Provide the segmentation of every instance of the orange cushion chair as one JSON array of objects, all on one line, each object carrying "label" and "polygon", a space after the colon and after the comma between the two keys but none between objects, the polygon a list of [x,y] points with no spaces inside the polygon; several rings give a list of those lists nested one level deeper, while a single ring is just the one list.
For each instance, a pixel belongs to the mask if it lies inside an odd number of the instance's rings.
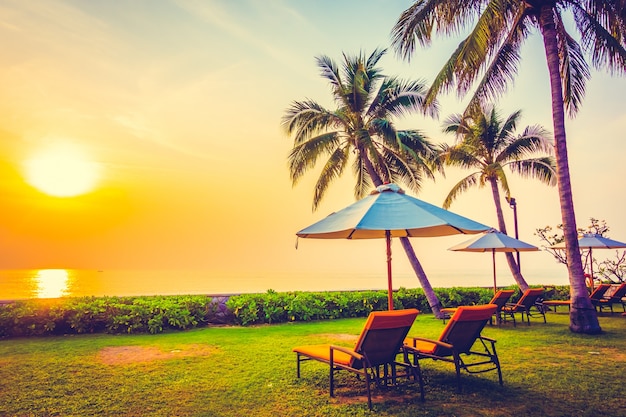
[{"label": "orange cushion chair", "polygon": [[[418,364],[412,364],[409,359],[403,343],[419,312],[415,309],[384,311],[370,313],[358,340],[353,348],[325,344],[294,347],[293,351],[297,354],[297,375],[299,379],[301,362],[309,360],[314,360],[329,364],[330,396],[334,397],[334,373],[343,370],[354,373],[363,378],[367,387],[368,407],[372,408],[370,383],[374,381],[379,386],[384,386],[396,383],[396,377],[403,376],[419,381],[421,399],[424,400],[423,382]],[[401,375],[396,372],[396,368],[402,368],[405,372]],[[397,360],[398,354],[403,354],[402,361]]]},{"label": "orange cushion chair", "polygon": [[501,310],[502,316],[505,321],[506,316],[510,316],[515,324],[515,314],[520,312],[522,322],[524,322],[524,318],[526,315],[527,323],[530,326],[530,318],[535,316],[532,310],[534,308],[535,312],[541,315],[543,318],[544,323],[546,323],[545,309],[544,309],[541,298],[544,293],[544,288],[530,288],[525,291],[516,303],[507,303]]},{"label": "orange cushion chair", "polygon": [[500,385],[503,384],[501,369],[495,346],[496,341],[480,335],[486,324],[496,312],[498,307],[494,304],[473,306],[462,306],[458,307],[437,340],[415,337],[406,338],[405,344],[409,346],[409,350],[414,354],[415,362],[424,359],[440,360],[450,362],[455,365],[458,392],[462,391],[460,374],[462,369],[471,374],[497,370]]}]

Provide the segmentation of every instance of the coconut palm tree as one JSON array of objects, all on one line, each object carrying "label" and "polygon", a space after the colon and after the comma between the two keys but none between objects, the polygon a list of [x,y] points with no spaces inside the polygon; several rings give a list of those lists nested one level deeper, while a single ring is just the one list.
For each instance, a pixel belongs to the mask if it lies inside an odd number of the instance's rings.
[{"label": "coconut palm tree", "polygon": [[[428,93],[427,100],[434,100],[439,93],[456,85],[458,92],[463,94],[475,88],[469,107],[491,100],[503,93],[514,77],[520,60],[520,50],[526,39],[536,31],[542,35],[550,81],[557,178],[566,247],[572,304],[570,312],[570,331],[593,334],[601,332],[597,316],[588,296],[582,264],[580,260],[567,150],[565,123],[565,108],[572,117],[580,106],[590,72],[584,53],[590,56],[592,64],[598,69],[605,68],[613,73],[626,74],[626,0],[584,0],[418,0],[403,12],[392,31],[393,43],[400,55],[409,60],[418,42],[422,45],[430,45],[433,32],[449,35],[458,33],[465,27],[470,27],[470,33],[460,43],[434,81]],[[564,19],[567,12],[580,35],[580,42],[576,41]]]},{"label": "coconut palm tree", "polygon": [[[454,185],[443,203],[443,208],[448,209],[459,195],[473,187],[482,187],[490,185],[493,197],[500,232],[507,233],[501,202],[500,189],[504,192],[506,197],[511,197],[505,168],[523,177],[537,179],[548,185],[556,185],[555,159],[550,156],[530,157],[538,153],[552,154],[552,141],[548,132],[540,126],[527,126],[521,135],[515,135],[516,127],[521,117],[521,111],[516,111],[503,120],[494,107],[488,108],[480,106],[469,111],[466,116],[456,114],[449,117],[444,123],[444,132],[456,134],[458,141],[453,147],[443,143],[440,156],[443,164],[469,169],[473,171]],[[521,290],[525,291],[528,287],[512,254],[507,252],[505,255],[511,271]]]},{"label": "coconut palm tree", "polygon": [[[343,65],[341,69],[333,60],[326,56],[316,57],[322,76],[329,81],[333,98],[338,107],[332,111],[311,100],[293,102],[282,118],[282,124],[288,135],[293,135],[294,145],[288,158],[291,179],[294,186],[304,174],[321,162],[322,168],[315,186],[313,198],[313,210],[317,208],[333,180],[341,176],[349,165],[356,178],[354,193],[356,199],[362,198],[374,187],[390,182],[401,183],[417,193],[424,179],[433,179],[437,161],[437,149],[419,130],[398,130],[392,122],[392,117],[418,112],[433,116],[438,112],[435,102],[427,108],[424,104],[426,85],[419,81],[407,81],[383,75],[376,65],[387,49],[377,49],[366,57],[362,52],[355,56],[343,55]],[[432,309],[439,317],[441,305],[428,280],[408,238],[400,239]]]}]

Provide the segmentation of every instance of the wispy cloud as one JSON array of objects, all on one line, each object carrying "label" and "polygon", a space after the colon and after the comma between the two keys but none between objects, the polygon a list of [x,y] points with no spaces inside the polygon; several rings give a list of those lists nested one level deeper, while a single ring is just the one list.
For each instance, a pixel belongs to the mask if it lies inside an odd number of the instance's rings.
[{"label": "wispy cloud", "polygon": [[[282,1],[247,2],[243,4],[239,2],[222,2],[216,1],[206,2],[198,0],[174,0],[180,7],[227,34],[265,54],[280,65],[296,69],[300,69],[298,61],[294,59],[294,50],[281,47],[275,40],[269,40],[267,27],[272,27],[274,35],[281,27],[285,27],[284,32],[296,36],[302,26],[311,28],[307,21],[302,15]],[[272,20],[271,25],[265,26],[265,30],[259,30],[268,19]],[[233,8],[234,4],[238,8]]]}]

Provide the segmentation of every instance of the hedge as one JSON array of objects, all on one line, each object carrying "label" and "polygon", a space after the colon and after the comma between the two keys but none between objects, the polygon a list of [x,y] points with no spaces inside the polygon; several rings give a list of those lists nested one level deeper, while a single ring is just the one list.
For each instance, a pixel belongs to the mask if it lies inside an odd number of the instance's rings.
[{"label": "hedge", "polygon": [[[207,325],[241,325],[268,324],[295,321],[321,320],[354,317],[365,317],[372,311],[387,310],[387,291],[311,292],[277,292],[270,290],[262,294],[244,294],[229,296],[190,295],[137,297],[69,297],[65,298],[17,300],[0,305],[0,338],[89,333],[158,333],[174,330],[184,330]],[[434,290],[443,306],[447,307],[487,303],[493,295],[493,290],[486,288],[441,288]],[[425,313],[431,312],[422,289],[409,289],[401,288],[393,294],[395,309],[415,308]],[[552,287],[546,293],[549,299],[568,299],[570,287]],[[518,290],[513,299],[520,297]]]}]

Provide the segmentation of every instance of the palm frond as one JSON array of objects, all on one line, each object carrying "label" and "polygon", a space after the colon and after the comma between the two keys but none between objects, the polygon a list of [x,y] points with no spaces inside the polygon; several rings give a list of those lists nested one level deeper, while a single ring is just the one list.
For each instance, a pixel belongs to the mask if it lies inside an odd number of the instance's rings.
[{"label": "palm frond", "polygon": [[504,1],[489,1],[486,6],[482,9],[473,29],[463,43],[464,50],[460,57],[460,61],[462,65],[457,66],[457,73],[458,81],[457,90],[463,94],[471,88],[477,76],[486,65],[490,57],[506,35],[509,24],[510,11],[508,7],[508,2]]},{"label": "palm frond", "polygon": [[521,118],[522,114],[522,110],[516,110],[507,117],[501,125],[500,130],[499,136],[503,138],[511,135],[516,129],[518,123]]},{"label": "palm frond", "polygon": [[564,102],[570,117],[574,117],[579,108],[585,93],[586,82],[591,75],[579,44],[570,36],[565,27],[561,18],[558,18],[556,28],[560,62],[560,70],[562,82]]},{"label": "palm frond", "polygon": [[438,104],[436,100],[428,105],[426,105],[425,94],[427,89],[425,82],[421,80],[407,81],[399,79],[395,77],[388,77],[383,80],[376,95],[373,98],[370,107],[367,112],[368,115],[381,118],[391,115],[399,117],[406,116],[418,111],[419,112],[435,118],[438,114]]},{"label": "palm frond", "polygon": [[356,178],[354,189],[354,197],[358,200],[362,198],[370,192],[373,186],[371,179],[363,162],[363,158],[355,158],[353,164],[353,172]]},{"label": "palm frond", "polygon": [[543,157],[539,158],[533,158],[510,162],[508,165],[512,172],[516,173],[525,178],[529,178],[536,179],[547,185],[554,186],[557,184],[556,164],[554,157]]},{"label": "palm frond", "polygon": [[377,83],[383,77],[379,68],[375,66],[379,59],[386,53],[386,49],[376,49],[367,59],[362,51],[358,56],[351,56],[344,53],[344,58],[343,69],[346,80],[343,91],[343,99],[355,113],[360,114],[365,113],[367,106]]},{"label": "palm frond", "polygon": [[474,147],[465,146],[461,143],[454,146],[443,145],[440,154],[440,158],[445,165],[458,167],[466,169],[483,169],[484,165],[482,161],[477,156]]},{"label": "palm frond", "polygon": [[574,20],[581,35],[581,44],[583,49],[590,52],[592,63],[597,69],[606,68],[612,74],[626,74],[626,6],[623,1],[610,1],[588,0],[583,4],[571,1],[567,5],[572,8]]},{"label": "palm frond", "polygon": [[457,136],[457,140],[460,140],[462,136],[468,133],[468,129],[465,123],[467,118],[460,114],[452,114],[447,117],[444,121],[442,125],[443,127],[442,131],[445,133],[453,133]]},{"label": "palm frond", "polygon": [[294,143],[297,145],[309,139],[310,137],[325,131],[342,126],[344,121],[340,112],[330,112],[320,105],[312,101],[309,100],[300,102],[296,101],[291,104],[282,119],[282,126],[288,134],[294,134]]},{"label": "palm frond", "polygon": [[368,56],[366,63],[366,67],[369,78],[373,80],[377,79],[381,74],[380,69],[376,66],[378,62],[387,52],[387,48],[377,48]]},{"label": "palm frond", "polygon": [[485,66],[484,74],[481,80],[477,85],[474,93],[468,104],[468,110],[475,109],[484,103],[497,98],[506,91],[507,84],[512,82],[517,74],[517,68],[519,64],[521,44],[529,34],[529,30],[527,26],[526,16],[523,7],[516,15],[512,17],[509,31],[502,41],[498,49],[491,50],[489,60],[490,64]]},{"label": "palm frond", "polygon": [[437,2],[433,1],[418,0],[401,14],[398,20],[392,30],[392,43],[398,55],[409,62],[415,50],[416,40],[423,46],[430,45],[432,33],[434,26],[434,17],[433,12]]},{"label": "palm frond", "polygon": [[417,165],[414,160],[401,157],[400,154],[392,152],[383,152],[383,155],[389,168],[389,181],[394,183],[403,184],[416,193],[420,192],[424,174],[431,174],[432,179],[432,174],[427,167],[425,173],[423,167]]},{"label": "palm frond", "polygon": [[338,67],[332,59],[325,55],[323,55],[316,58],[317,64],[320,69],[320,75],[328,80],[334,88],[340,88],[342,83],[341,82],[341,78]]},{"label": "palm frond", "polygon": [[529,145],[526,151],[526,155],[533,153],[544,152],[550,155],[554,154],[554,141],[550,132],[540,125],[532,125],[526,127],[521,135],[516,138],[517,141],[528,141]]},{"label": "palm frond", "polygon": [[508,179],[502,165],[497,164],[497,168],[493,170],[493,174],[496,179],[497,186],[499,186],[507,197],[511,195],[510,187],[509,186]]},{"label": "palm frond", "polygon": [[311,139],[299,145],[293,147],[288,157],[288,162],[291,181],[295,186],[301,177],[310,169],[314,168],[320,156],[331,154],[338,148],[341,142],[341,135],[337,132],[330,132]]},{"label": "palm frond", "polygon": [[517,160],[530,157],[538,153],[546,153],[550,155],[554,152],[553,142],[549,133],[539,125],[526,127],[524,133],[517,136],[509,135],[504,146],[500,148],[495,159],[496,163],[504,164],[510,161]]},{"label": "palm frond", "polygon": [[472,187],[477,186],[479,183],[478,176],[479,178],[480,173],[473,173],[468,176],[464,178],[452,187],[452,188],[445,199],[442,205],[443,209],[449,209],[454,200],[461,194],[466,191]]},{"label": "palm frond", "polygon": [[429,141],[427,137],[417,130],[403,130],[398,132],[398,136],[399,149],[389,150],[394,154],[390,166],[399,166],[407,172],[402,173],[402,181],[409,186],[409,188],[417,192],[421,189],[421,183],[424,178],[434,179],[434,170],[443,173],[443,166],[438,157],[438,147]]},{"label": "palm frond", "polygon": [[481,0],[469,2],[465,0],[419,0],[403,12],[392,30],[392,44],[395,48],[398,55],[409,62],[415,49],[417,40],[423,46],[429,46],[434,32],[446,34],[458,34],[463,27],[480,11],[489,0]]},{"label": "palm frond", "polygon": [[394,146],[393,143],[397,141],[397,131],[393,123],[389,119],[385,118],[378,118],[370,120],[369,124],[370,132],[380,138],[384,142],[391,144],[388,146]]},{"label": "palm frond", "polygon": [[336,179],[340,177],[348,161],[350,153],[350,148],[346,146],[342,148],[338,148],[332,153],[322,169],[314,188],[313,207],[313,211],[316,210],[323,199],[330,184]]}]

